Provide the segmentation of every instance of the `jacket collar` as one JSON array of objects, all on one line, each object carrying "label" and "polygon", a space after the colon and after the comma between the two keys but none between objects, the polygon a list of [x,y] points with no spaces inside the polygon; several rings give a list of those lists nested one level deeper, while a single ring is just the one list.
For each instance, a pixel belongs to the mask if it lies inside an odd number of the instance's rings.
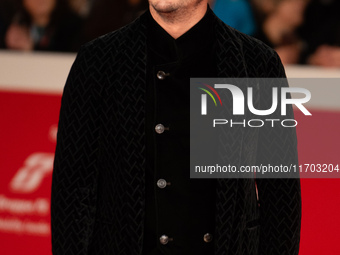
[{"label": "jacket collar", "polygon": [[[242,43],[237,35],[235,30],[221,21],[212,11],[211,14],[211,18],[215,32],[216,46],[216,55],[217,71],[218,77],[248,77],[246,65],[243,54]],[[125,40],[122,41],[123,48],[126,48],[126,53],[133,56],[140,52],[143,54],[138,54],[139,58],[135,63],[138,68],[146,70],[147,48],[147,28],[149,11],[146,11],[131,24],[120,30],[121,32],[125,31],[128,33]],[[125,51],[120,52],[125,54]],[[141,43],[136,44],[137,41]]]}]

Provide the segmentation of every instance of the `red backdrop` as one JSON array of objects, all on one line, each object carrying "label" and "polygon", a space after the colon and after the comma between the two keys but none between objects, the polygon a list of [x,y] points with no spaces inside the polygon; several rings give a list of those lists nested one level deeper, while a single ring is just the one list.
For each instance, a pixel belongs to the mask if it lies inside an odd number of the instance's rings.
[{"label": "red backdrop", "polygon": [[53,155],[55,148],[55,139],[60,103],[60,96],[47,95],[0,92],[0,107],[1,111],[0,128],[0,167],[1,171],[0,178],[0,255],[39,254],[51,254],[50,233],[50,192]]},{"label": "red backdrop", "polygon": [[[53,161],[53,154],[55,147],[55,139],[61,96],[56,95],[4,92],[0,92],[0,107],[1,111],[0,128],[0,255],[22,255],[51,254],[50,231],[50,190]],[[302,223],[300,255],[340,254],[340,247],[338,243],[338,231],[340,227],[340,220],[338,216],[340,209],[340,179],[302,179]],[[299,123],[297,130],[298,134],[300,163],[314,163],[339,164],[340,149],[339,148],[340,134],[338,130],[340,125],[340,112],[333,112],[312,110],[313,117],[306,117],[296,111],[296,118]]]}]

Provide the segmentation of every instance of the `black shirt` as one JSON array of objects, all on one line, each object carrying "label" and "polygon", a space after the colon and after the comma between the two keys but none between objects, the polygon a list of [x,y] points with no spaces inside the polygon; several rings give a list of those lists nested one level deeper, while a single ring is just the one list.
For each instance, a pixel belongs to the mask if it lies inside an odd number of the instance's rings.
[{"label": "black shirt", "polygon": [[190,123],[189,105],[190,99],[190,77],[216,77],[216,67],[214,57],[214,41],[212,23],[212,10],[208,8],[206,15],[193,27],[177,39],[172,38],[148,13],[148,55],[147,68],[146,137],[147,156],[146,161],[146,207],[143,254],[174,254],[178,255],[185,254],[213,254],[213,241],[207,242],[214,234],[215,210],[215,180],[190,179],[189,167],[190,163],[190,135],[189,131]]}]

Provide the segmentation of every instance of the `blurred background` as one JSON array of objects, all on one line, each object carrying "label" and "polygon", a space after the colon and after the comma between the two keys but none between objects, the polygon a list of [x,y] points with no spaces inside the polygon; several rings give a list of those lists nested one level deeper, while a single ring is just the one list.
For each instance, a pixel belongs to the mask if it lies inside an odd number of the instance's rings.
[{"label": "blurred background", "polygon": [[[147,0],[0,0],[0,199],[0,255],[26,255],[51,254],[50,229],[50,189],[59,110],[62,91],[70,68],[81,45],[99,36],[122,27],[132,21],[148,8]],[[218,17],[231,26],[264,42],[278,52],[285,67],[288,78],[334,79],[336,86],[323,86],[322,79],[319,86],[305,86],[312,91],[312,99],[307,108],[314,114],[308,118],[296,110],[300,164],[339,164],[340,142],[340,14],[340,1],[336,0],[210,0],[210,5]],[[311,179],[301,179],[302,193],[302,206],[301,255],[340,254],[337,235],[340,228],[340,179]]]}]

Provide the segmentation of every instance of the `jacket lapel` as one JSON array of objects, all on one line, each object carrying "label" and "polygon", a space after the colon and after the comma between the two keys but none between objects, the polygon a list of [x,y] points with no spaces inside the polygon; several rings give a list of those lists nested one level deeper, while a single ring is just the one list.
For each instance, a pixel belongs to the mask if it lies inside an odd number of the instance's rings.
[{"label": "jacket lapel", "polygon": [[[124,173],[123,186],[127,188],[124,192],[126,200],[124,202],[126,206],[124,212],[124,216],[127,228],[125,233],[129,233],[126,239],[127,254],[140,254],[143,243],[143,232],[145,208],[145,159],[146,155],[145,134],[145,110],[146,88],[146,26],[143,15],[132,24],[126,27],[126,34],[124,44],[123,51],[118,53],[120,63],[120,84],[118,94],[120,103],[119,112],[119,118],[122,129],[121,136],[123,151],[121,154],[121,169]],[[130,241],[135,239],[135,243]]]},{"label": "jacket lapel", "polygon": [[[232,237],[233,223],[235,222],[236,204],[239,179],[217,179],[216,196],[215,245],[215,254],[229,254],[229,245]],[[214,20],[216,36],[216,58],[218,77],[228,77],[243,78],[247,77],[247,70],[243,55],[242,44],[238,37],[234,34],[234,30],[225,24],[215,16]],[[244,133],[244,128],[238,128],[236,127],[228,129],[228,131],[221,135],[219,141],[222,144],[223,152],[231,165],[239,166],[241,163],[241,152]],[[224,110],[227,116],[233,116],[231,107]],[[244,93],[247,87],[240,87]]]}]

